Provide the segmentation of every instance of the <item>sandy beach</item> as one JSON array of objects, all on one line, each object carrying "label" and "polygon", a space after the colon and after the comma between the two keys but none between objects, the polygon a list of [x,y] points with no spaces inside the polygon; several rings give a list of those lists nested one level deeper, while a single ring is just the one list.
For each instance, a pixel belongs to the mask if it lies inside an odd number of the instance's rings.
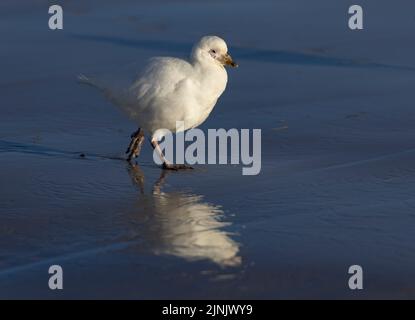
[{"label": "sandy beach", "polygon": [[[415,298],[415,89],[414,3],[410,1],[360,1],[365,13],[365,30],[351,31],[347,26],[349,1],[258,1],[121,1],[61,1],[64,12],[64,30],[48,30],[48,1],[29,1],[24,11],[11,1],[0,3],[0,31],[3,47],[0,51],[0,299],[27,298],[183,299],[376,298]],[[257,128],[262,130],[262,172],[256,176],[242,176],[240,165],[197,165],[194,170],[182,172],[164,172],[153,163],[151,147],[146,143],[135,166],[122,160],[130,135],[137,127],[96,92],[76,83],[77,74],[113,75],[117,82],[152,56],[187,57],[195,41],[205,34],[216,34],[224,38],[240,67],[229,71],[228,88],[202,128]],[[365,290],[352,291],[348,286],[348,267],[357,264],[363,267],[365,278]],[[48,267],[55,263],[64,269],[64,290],[54,292],[48,288]]]}]

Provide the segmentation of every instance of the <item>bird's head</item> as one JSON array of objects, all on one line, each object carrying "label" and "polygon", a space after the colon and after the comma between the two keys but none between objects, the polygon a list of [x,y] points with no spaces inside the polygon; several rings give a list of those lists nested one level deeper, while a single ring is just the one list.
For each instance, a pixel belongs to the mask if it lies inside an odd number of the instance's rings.
[{"label": "bird's head", "polygon": [[227,46],[225,41],[219,37],[215,36],[206,36],[201,38],[199,42],[194,45],[192,52],[192,59],[196,62],[215,63],[221,66],[225,66],[238,67],[238,64],[234,62],[231,56],[229,55]]}]

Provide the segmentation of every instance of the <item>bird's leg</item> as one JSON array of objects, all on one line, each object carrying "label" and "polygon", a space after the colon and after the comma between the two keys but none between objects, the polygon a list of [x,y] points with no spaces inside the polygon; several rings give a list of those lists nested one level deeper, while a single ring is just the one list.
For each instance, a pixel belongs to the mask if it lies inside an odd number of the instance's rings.
[{"label": "bird's leg", "polygon": [[166,178],[169,172],[172,172],[170,171],[162,170],[159,178],[155,183],[153,187],[153,194],[158,195],[162,194],[161,189],[165,183]]},{"label": "bird's leg", "polygon": [[130,161],[134,158],[138,156],[141,150],[141,147],[144,141],[144,132],[145,131],[140,128],[138,130],[131,135],[131,141],[127,149],[126,154],[128,154],[127,160]]},{"label": "bird's leg", "polygon": [[137,164],[128,163],[128,167],[127,168],[128,172],[131,177],[134,184],[134,185],[138,186],[141,193],[142,194],[144,194],[144,174],[141,169]]},{"label": "bird's leg", "polygon": [[183,164],[173,164],[168,161],[164,156],[160,147],[157,140],[157,139],[152,138],[150,141],[153,148],[157,153],[160,158],[163,162],[163,169],[168,170],[174,170],[176,171],[182,169],[193,169],[193,167]]}]

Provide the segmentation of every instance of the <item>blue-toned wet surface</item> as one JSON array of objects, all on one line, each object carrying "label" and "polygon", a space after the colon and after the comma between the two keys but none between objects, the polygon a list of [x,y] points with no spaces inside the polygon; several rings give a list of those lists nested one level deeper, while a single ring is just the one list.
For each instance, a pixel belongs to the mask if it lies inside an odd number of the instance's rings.
[{"label": "blue-toned wet surface", "polygon": [[[0,34],[7,48],[1,51],[0,100],[0,298],[409,298],[415,297],[415,201],[414,52],[414,5],[408,1],[399,1],[391,8],[388,1],[361,1],[365,11],[365,30],[353,32],[347,28],[347,1],[315,1],[312,5],[305,1],[291,1],[165,2],[126,1],[119,5],[104,1],[73,1],[64,4],[64,30],[51,32],[47,27],[47,2],[29,5],[24,13],[5,1],[0,12]],[[78,73],[114,75],[115,81],[133,65],[138,67],[153,55],[186,56],[195,40],[202,35],[214,33],[226,38],[232,55],[241,67],[230,71],[228,89],[202,128],[262,128],[262,170],[259,176],[242,176],[242,167],[235,165],[198,165],[193,171],[163,173],[152,161],[151,146],[145,145],[136,166],[121,160],[131,132],[137,128],[95,92],[76,83]],[[64,272],[64,290],[59,292],[48,290],[48,267],[53,264],[62,265]],[[364,272],[364,290],[357,292],[348,289],[348,267],[355,264],[362,265]]]}]

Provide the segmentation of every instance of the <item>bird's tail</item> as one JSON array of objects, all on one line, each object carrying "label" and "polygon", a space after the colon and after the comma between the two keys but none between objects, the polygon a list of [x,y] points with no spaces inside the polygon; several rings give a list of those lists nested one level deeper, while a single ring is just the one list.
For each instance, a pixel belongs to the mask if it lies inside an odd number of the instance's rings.
[{"label": "bird's tail", "polygon": [[115,102],[115,101],[117,97],[117,91],[110,87],[109,85],[102,81],[95,79],[97,78],[92,78],[87,76],[83,74],[80,74],[77,78],[79,83],[87,85],[99,90],[105,97],[113,102]]},{"label": "bird's tail", "polygon": [[85,84],[93,87],[96,88],[101,91],[105,91],[106,89],[103,85],[99,83],[96,79],[85,76],[87,75],[81,74],[77,77],[79,83],[81,84]]},{"label": "bird's tail", "polygon": [[128,90],[123,90],[118,88],[114,88],[104,82],[98,80],[84,75],[85,74],[80,74],[77,78],[79,83],[87,85],[97,89],[112,103],[119,108],[129,116],[131,116],[130,103],[131,105],[131,96]]}]

